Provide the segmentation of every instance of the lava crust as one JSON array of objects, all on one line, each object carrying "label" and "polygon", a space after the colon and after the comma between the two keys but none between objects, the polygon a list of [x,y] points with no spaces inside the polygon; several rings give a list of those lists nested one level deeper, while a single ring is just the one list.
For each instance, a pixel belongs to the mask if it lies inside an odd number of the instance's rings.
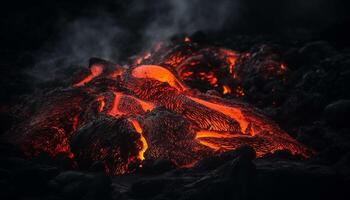
[{"label": "lava crust", "polygon": [[[234,80],[240,80],[237,76],[238,61],[243,63],[247,58],[248,54],[239,54],[227,49],[208,47],[200,47],[187,41],[184,45],[165,49],[157,49],[150,53],[135,59],[133,64],[124,67],[99,59],[91,59],[89,69],[84,76],[79,76],[73,84],[69,87],[48,92],[43,95],[32,96],[32,105],[26,105],[28,117],[11,132],[11,142],[19,145],[26,154],[31,157],[46,154],[53,157],[61,154],[65,154],[82,168],[88,168],[94,161],[102,161],[105,165],[106,172],[113,174],[125,174],[133,171],[135,166],[142,166],[142,161],[146,159],[163,159],[170,160],[180,167],[187,167],[192,166],[201,159],[209,155],[215,155],[227,151],[233,150],[244,144],[251,145],[260,156],[280,150],[287,150],[294,154],[298,154],[306,158],[313,152],[291,137],[276,124],[263,115],[261,111],[245,103],[233,99],[229,100],[194,89],[193,83],[198,80],[215,88],[223,88],[222,94],[234,93],[238,95],[244,95],[240,89],[221,84],[222,66],[226,66],[227,73]],[[270,69],[269,75],[281,75],[281,71],[272,74]],[[203,68],[203,63],[207,63],[208,68]],[[28,112],[28,107],[34,108]],[[277,63],[277,69],[281,70]]]}]

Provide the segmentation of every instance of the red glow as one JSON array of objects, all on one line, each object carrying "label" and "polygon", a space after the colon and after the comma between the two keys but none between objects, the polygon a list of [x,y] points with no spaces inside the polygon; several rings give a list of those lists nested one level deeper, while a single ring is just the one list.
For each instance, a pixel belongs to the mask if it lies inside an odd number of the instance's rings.
[{"label": "red glow", "polygon": [[[92,139],[87,141],[87,152],[84,156],[92,154],[93,161],[102,159],[106,164],[107,172],[115,174],[121,174],[130,172],[128,166],[132,164],[137,164],[146,159],[154,160],[159,158],[171,160],[179,167],[189,167],[207,155],[217,155],[222,152],[238,148],[242,143],[252,146],[259,156],[274,152],[281,149],[288,150],[293,154],[300,154],[306,157],[310,155],[309,150],[295,140],[266,117],[257,109],[236,99],[219,98],[220,94],[232,97],[241,97],[245,95],[245,90],[239,82],[247,71],[241,68],[243,60],[251,54],[240,54],[228,49],[207,47],[203,48],[186,37],[184,41],[180,41],[180,48],[168,49],[168,44],[158,43],[154,49],[139,56],[128,65],[121,67],[112,63],[104,64],[99,59],[98,64],[91,64],[90,73],[82,80],[65,90],[48,97],[36,116],[30,118],[24,126],[25,135],[34,135],[29,145],[23,145],[27,153],[35,149],[31,155],[37,155],[41,152],[45,152],[52,156],[64,153],[79,160],[79,155],[83,150],[76,151],[72,147],[73,155],[70,146],[75,136],[80,136],[81,131],[88,131],[82,127],[92,126]],[[267,71],[273,75],[282,75],[287,69],[286,65],[271,61],[271,65],[262,67],[262,74]],[[66,98],[56,98],[62,96]]]},{"label": "red glow", "polygon": [[73,85],[76,87],[79,87],[84,85],[92,80],[96,77],[102,74],[103,70],[103,67],[100,65],[96,65],[98,64],[91,66],[90,71],[90,75],[89,75],[79,82]]},{"label": "red glow", "polygon": [[191,99],[196,102],[205,106],[218,112],[222,113],[239,122],[241,128],[241,132],[244,133],[245,133],[249,123],[246,119],[241,112],[239,108],[236,108],[218,104],[216,103],[209,102],[195,97],[188,97]]},{"label": "red glow", "polygon": [[123,99],[127,99],[125,100],[128,101],[128,99],[136,101],[137,104],[141,106],[142,110],[145,112],[152,111],[155,107],[155,105],[151,103],[144,101],[132,96],[123,94],[124,93],[119,92],[115,92],[114,95],[114,99],[112,109],[107,113],[112,116],[117,116],[133,114],[131,111],[130,113],[123,111],[121,111],[120,106]]},{"label": "red glow", "polygon": [[98,105],[99,103],[98,107],[98,111],[101,112],[104,110],[105,106],[106,105],[104,96],[99,96],[97,99]]},{"label": "red glow", "polygon": [[183,91],[187,89],[185,85],[184,85],[168,70],[166,68],[154,65],[142,65],[137,67],[132,70],[132,75],[137,78],[148,78],[156,80],[162,82],[166,82],[166,83],[180,91]]},{"label": "red glow", "polygon": [[225,95],[226,94],[230,94],[231,92],[231,88],[229,86],[225,85],[223,85],[223,94]]},{"label": "red glow", "polygon": [[137,120],[133,119],[129,119],[131,118],[127,119],[131,122],[136,131],[136,132],[140,134],[140,139],[142,143],[142,148],[139,152],[138,157],[140,160],[144,160],[145,159],[144,154],[146,151],[148,147],[147,141],[146,140],[143,134],[143,131],[140,125]]}]

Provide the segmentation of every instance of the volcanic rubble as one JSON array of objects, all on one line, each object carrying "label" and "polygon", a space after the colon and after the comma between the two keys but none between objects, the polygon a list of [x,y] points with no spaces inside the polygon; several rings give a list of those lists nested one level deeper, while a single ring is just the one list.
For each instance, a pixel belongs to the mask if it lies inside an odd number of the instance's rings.
[{"label": "volcanic rubble", "polygon": [[[199,45],[195,36],[156,47],[129,60],[128,67],[118,65],[96,58],[90,60],[90,68],[77,71],[74,76],[70,74],[41,90],[22,98],[22,102],[11,107],[9,112],[0,116],[4,119],[15,125],[2,136],[0,174],[1,199],[258,199],[344,199],[349,196],[350,176],[350,143],[349,139],[350,91],[350,51],[337,49],[325,41],[298,42],[285,44],[281,42],[238,37],[234,37],[219,45]],[[237,126],[218,112],[206,112],[205,107],[199,105],[212,105],[206,102],[232,102],[226,105],[243,107],[256,120],[264,124],[272,124],[272,133],[282,134],[268,139],[263,131],[259,144],[243,139],[232,148],[218,149],[207,143],[193,142],[200,129],[205,129],[205,122],[219,125],[211,127],[210,131],[234,131],[239,135],[254,135],[249,129],[259,129],[253,123],[246,133],[237,130]],[[137,75],[137,69],[148,70],[150,66],[163,66],[176,77],[163,83],[135,80],[128,75],[127,81],[119,76],[130,69]],[[175,106],[179,102],[190,110],[199,107],[187,116]],[[222,140],[207,140],[216,144],[232,144],[233,140]],[[119,94],[124,100],[118,108],[112,108]],[[132,117],[114,117],[126,112],[132,113]],[[192,92],[178,93],[184,87],[190,87]],[[162,71],[163,75],[172,78],[168,73]],[[163,99],[155,98],[160,92]],[[190,98],[197,100],[197,104],[191,102]],[[146,112],[144,107],[153,108]],[[101,76],[113,78],[97,78]]]}]

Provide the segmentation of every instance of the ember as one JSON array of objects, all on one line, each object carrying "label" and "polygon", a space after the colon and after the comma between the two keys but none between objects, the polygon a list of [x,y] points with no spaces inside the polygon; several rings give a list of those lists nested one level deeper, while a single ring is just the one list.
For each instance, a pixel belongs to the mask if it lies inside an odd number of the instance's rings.
[{"label": "ember", "polygon": [[[93,161],[102,160],[106,166],[107,173],[116,174],[124,174],[132,171],[129,166],[135,163],[140,163],[144,160],[163,158],[171,161],[180,167],[190,166],[206,156],[213,155],[238,148],[241,144],[247,144],[253,147],[259,156],[279,150],[288,150],[293,154],[299,154],[305,157],[310,155],[311,151],[300,144],[281,129],[273,122],[267,119],[260,111],[245,103],[235,100],[228,100],[215,95],[201,93],[207,90],[216,90],[223,95],[229,95],[240,97],[245,95],[244,90],[240,84],[240,73],[249,55],[245,53],[238,53],[228,49],[198,45],[186,37],[181,45],[158,45],[150,52],[145,53],[135,59],[130,66],[124,67],[99,59],[90,59],[90,71],[71,87],[47,94],[38,101],[45,99],[44,103],[39,105],[33,116],[20,125],[20,130],[12,138],[13,142],[20,144],[28,156],[36,156],[42,153],[47,153],[53,157],[61,153],[66,153],[82,167]],[[286,65],[278,63],[274,65],[269,64],[260,69],[259,73],[266,73],[266,76],[280,76],[286,69]]]}]

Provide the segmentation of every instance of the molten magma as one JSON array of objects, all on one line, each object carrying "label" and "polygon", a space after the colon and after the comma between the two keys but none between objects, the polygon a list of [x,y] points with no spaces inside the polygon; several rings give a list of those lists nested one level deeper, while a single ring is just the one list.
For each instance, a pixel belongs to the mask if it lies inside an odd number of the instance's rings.
[{"label": "molten magma", "polygon": [[[216,155],[225,151],[236,149],[243,144],[251,145],[260,156],[280,150],[287,150],[294,154],[299,154],[305,157],[311,156],[311,151],[291,137],[275,123],[269,120],[258,109],[234,99],[229,100],[195,90],[183,82],[196,76],[208,82],[211,86],[220,88],[224,94],[245,95],[242,87],[231,88],[227,83],[221,81],[218,76],[219,72],[208,70],[203,71],[190,68],[204,63],[203,55],[212,53],[210,48],[198,50],[194,58],[190,57],[192,49],[186,52],[178,51],[167,51],[167,55],[162,56],[163,51],[157,50],[158,54],[145,54],[140,61],[141,65],[134,65],[127,67],[119,67],[107,61],[93,60],[90,64],[90,73],[82,80],[68,88],[49,93],[42,97],[37,97],[39,104],[34,112],[26,116],[31,116],[18,126],[18,132],[14,140],[20,145],[27,155],[37,156],[44,152],[53,157],[65,152],[72,159],[85,166],[96,161],[102,161],[106,166],[107,172],[114,174],[130,173],[129,166],[138,166],[144,159],[165,159],[173,161],[177,166],[191,166],[201,159],[209,155]],[[217,63],[227,63],[229,74],[235,75],[236,53],[227,49],[219,50],[215,49],[213,57]],[[198,48],[189,41],[185,39],[186,47]],[[285,70],[284,64],[279,70]]]},{"label": "molten magma", "polygon": [[147,112],[152,110],[156,107],[153,104],[139,99],[135,97],[118,92],[114,92],[114,99],[112,107],[108,114],[112,116],[118,116],[134,114],[138,114]]},{"label": "molten magma", "polygon": [[[237,59],[237,55],[234,51],[227,49],[222,48],[221,50],[220,48],[220,56],[224,57],[225,58],[229,68],[229,72],[230,74],[234,74],[234,67],[236,63]],[[235,78],[234,76],[233,78]]]},{"label": "molten magma", "polygon": [[111,116],[115,116],[125,114],[119,110],[119,109],[121,98],[123,94],[121,93],[119,93],[115,92],[114,95],[114,100],[112,109],[110,110],[108,114],[113,115]]},{"label": "molten magma", "polygon": [[167,69],[163,67],[154,65],[141,65],[132,70],[132,75],[136,78],[147,78],[156,80],[162,82],[166,82],[166,83],[180,91],[182,91],[186,90],[186,89],[185,85],[180,82],[175,76],[173,73],[172,73]]},{"label": "molten magma", "polygon": [[226,139],[242,137],[249,137],[252,135],[240,135],[222,132],[210,131],[203,130],[196,132],[195,139],[198,140],[199,143],[212,149],[215,151],[222,150],[231,150],[235,148],[231,145],[227,145],[214,142],[210,142],[202,139],[215,138],[222,139]]},{"label": "molten magma", "polygon": [[99,96],[97,99],[98,105],[99,103],[98,107],[98,111],[101,112],[104,110],[106,104],[104,96]]},{"label": "molten magma", "polygon": [[231,90],[229,86],[225,85],[223,85],[223,94],[225,95],[226,94],[230,94],[231,92]]},{"label": "molten magma", "polygon": [[[135,109],[138,105],[140,109],[141,108],[143,112],[147,112],[152,110],[156,107],[154,105],[148,102],[143,101],[132,96],[123,94],[124,93],[116,92],[114,94],[114,99],[112,107],[108,114],[115,117],[119,117],[123,115],[128,116],[134,114],[140,114],[140,110]],[[143,135],[143,132],[141,127],[137,120],[132,118],[128,118],[128,119],[135,129],[138,134],[139,132],[142,145],[142,146],[138,154],[138,158],[141,160],[145,160],[144,154],[148,147],[147,141]],[[127,102],[133,104],[129,106],[126,106]]]},{"label": "molten magma", "polygon": [[96,65],[92,65],[90,69],[90,74],[82,80],[79,82],[75,84],[73,85],[77,87],[78,87],[82,86],[91,81],[96,77],[102,74],[103,70],[103,69],[102,65],[94,64]]},{"label": "molten magma", "polygon": [[215,151],[217,151],[221,149],[224,150],[229,150],[234,149],[232,146],[220,144],[215,143],[202,140],[204,138],[224,138],[222,139],[228,138],[243,137],[240,135],[235,135],[228,133],[223,133],[219,132],[202,130],[197,132],[196,133],[195,139],[198,140],[199,143],[212,149]]},{"label": "molten magma", "polygon": [[253,129],[249,130],[251,131],[250,133],[246,133],[249,123],[242,114],[242,112],[237,108],[227,106],[218,104],[219,103],[213,103],[194,97],[188,97],[191,99],[196,102],[209,108],[217,112],[223,113],[224,115],[228,116],[239,123],[241,131],[244,134],[254,134],[254,130]]},{"label": "molten magma", "polygon": [[242,137],[242,135],[236,135],[229,133],[224,133],[212,131],[201,130],[203,131],[200,131],[196,132],[196,136],[195,137],[196,139],[205,138],[229,138]]},{"label": "molten magma", "polygon": [[144,154],[146,151],[148,147],[148,146],[147,142],[143,134],[143,131],[140,125],[136,119],[129,118],[128,120],[131,122],[136,131],[136,132],[140,134],[140,139],[142,143],[142,147],[140,151],[139,152],[138,157],[140,160],[144,160],[145,159]]}]

